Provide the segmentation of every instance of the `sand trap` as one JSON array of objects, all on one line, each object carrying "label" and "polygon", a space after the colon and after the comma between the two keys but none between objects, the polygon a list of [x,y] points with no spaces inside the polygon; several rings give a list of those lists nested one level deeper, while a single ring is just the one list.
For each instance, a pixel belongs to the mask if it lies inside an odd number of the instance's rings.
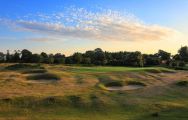
[{"label": "sand trap", "polygon": [[140,85],[126,85],[128,86],[116,87],[106,87],[107,90],[112,91],[123,91],[134,90],[142,88],[144,88],[144,86]]}]

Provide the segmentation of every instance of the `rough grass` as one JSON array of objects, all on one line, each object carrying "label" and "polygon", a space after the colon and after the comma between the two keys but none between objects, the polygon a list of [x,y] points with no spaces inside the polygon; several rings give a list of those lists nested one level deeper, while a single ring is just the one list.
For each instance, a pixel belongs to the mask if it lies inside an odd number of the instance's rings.
[{"label": "rough grass", "polygon": [[[29,81],[26,77],[29,76],[33,79],[39,78],[43,80],[46,79],[46,73],[35,73],[21,74],[15,69],[0,72],[0,120],[52,120],[125,120],[187,120],[188,116],[188,91],[188,87],[178,87],[174,84],[180,80],[185,80],[187,73],[186,71],[178,71],[172,74],[167,74],[168,72],[163,72],[163,77],[157,73],[153,72],[147,73],[152,69],[172,71],[168,69],[159,67],[141,68],[117,67],[81,67],[57,65],[42,65],[49,73],[53,73],[62,79],[57,82],[49,82],[45,83]],[[114,81],[123,81],[126,85],[126,81],[135,81],[129,84],[140,84],[138,81],[148,85],[144,89],[140,89],[131,91],[108,91],[95,86],[100,85],[105,88],[104,84],[110,83]],[[78,84],[78,81],[84,77],[84,84]],[[3,69],[11,65],[5,64],[0,66]],[[157,76],[157,78],[148,76],[146,74]],[[19,71],[29,70],[24,67]],[[31,70],[36,70],[41,68],[35,68]],[[37,76],[42,74],[42,76]]]},{"label": "rough grass", "polygon": [[98,66],[100,67],[72,67],[66,71],[80,73],[98,73],[113,72],[146,72],[159,73],[163,72],[167,73],[168,72],[172,73],[175,72],[174,70],[166,68],[160,67],[141,67],[143,68],[139,67],[141,68],[133,67],[102,67]]},{"label": "rough grass", "polygon": [[29,74],[42,73],[46,73],[48,71],[44,69],[31,69],[29,70],[24,70],[23,69],[22,74]]},{"label": "rough grass", "polygon": [[6,67],[5,68],[5,69],[10,70],[17,70],[30,69],[42,69],[44,68],[39,65],[41,64],[25,64],[19,63],[21,64],[16,64],[10,65]]},{"label": "rough grass", "polygon": [[136,85],[145,86],[147,85],[142,82],[138,81],[126,81],[126,84],[129,85]]},{"label": "rough grass", "polygon": [[38,74],[30,75],[26,78],[29,80],[60,80],[61,79],[58,75],[50,73],[44,73],[42,74]]},{"label": "rough grass", "polygon": [[176,85],[179,86],[188,86],[188,81],[180,81],[176,82]]}]

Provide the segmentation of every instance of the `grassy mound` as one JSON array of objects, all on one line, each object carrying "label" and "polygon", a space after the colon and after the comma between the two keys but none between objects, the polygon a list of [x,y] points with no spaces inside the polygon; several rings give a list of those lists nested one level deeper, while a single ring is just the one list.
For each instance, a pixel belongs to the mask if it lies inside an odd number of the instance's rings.
[{"label": "grassy mound", "polygon": [[44,74],[39,74],[31,75],[26,78],[29,80],[60,80],[60,77],[58,75],[50,73],[42,73]]},{"label": "grassy mound", "polygon": [[178,86],[188,86],[188,81],[179,81],[175,84]]},{"label": "grassy mound", "polygon": [[44,69],[28,69],[30,70],[25,70],[21,73],[24,74],[29,74],[42,73],[46,73],[48,71]]},{"label": "grassy mound", "polygon": [[175,71],[174,70],[166,69],[146,69],[143,71],[151,73],[174,73]]},{"label": "grassy mound", "polygon": [[45,69],[38,64],[23,64],[19,63],[21,64],[14,64],[6,67],[5,69],[10,70],[18,70],[31,69]]},{"label": "grassy mound", "polygon": [[126,84],[129,85],[134,85],[147,86],[145,84],[139,81],[126,81]]}]

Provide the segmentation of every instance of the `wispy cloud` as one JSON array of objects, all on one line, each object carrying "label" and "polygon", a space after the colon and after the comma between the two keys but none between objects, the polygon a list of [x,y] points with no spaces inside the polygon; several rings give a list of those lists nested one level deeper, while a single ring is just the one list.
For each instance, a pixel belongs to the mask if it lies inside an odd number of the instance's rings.
[{"label": "wispy cloud", "polygon": [[[133,15],[128,13],[123,14],[119,12],[110,10],[103,10],[96,12],[92,12],[82,8],[78,8],[70,7],[66,11],[57,13],[49,14],[45,14],[39,13],[35,15],[27,15],[20,19],[15,21],[11,21],[12,25],[17,29],[46,35],[51,37],[67,39],[73,39],[71,38],[78,39],[96,40],[115,41],[144,41],[142,40],[148,41],[161,40],[169,38],[173,36],[176,36],[179,32],[173,29],[166,27],[158,25],[147,24],[143,22]],[[47,41],[46,40],[40,39],[34,39],[37,41]]]}]

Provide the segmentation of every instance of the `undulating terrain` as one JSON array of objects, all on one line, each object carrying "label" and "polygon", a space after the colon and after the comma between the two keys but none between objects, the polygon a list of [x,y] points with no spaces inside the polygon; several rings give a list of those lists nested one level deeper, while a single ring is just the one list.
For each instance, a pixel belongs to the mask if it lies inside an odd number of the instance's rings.
[{"label": "undulating terrain", "polygon": [[57,120],[133,120],[180,120],[187,120],[188,116],[188,71],[177,71],[165,68],[159,67],[134,68],[126,67],[94,67],[72,66],[56,65],[34,64],[0,64],[0,120]]}]

